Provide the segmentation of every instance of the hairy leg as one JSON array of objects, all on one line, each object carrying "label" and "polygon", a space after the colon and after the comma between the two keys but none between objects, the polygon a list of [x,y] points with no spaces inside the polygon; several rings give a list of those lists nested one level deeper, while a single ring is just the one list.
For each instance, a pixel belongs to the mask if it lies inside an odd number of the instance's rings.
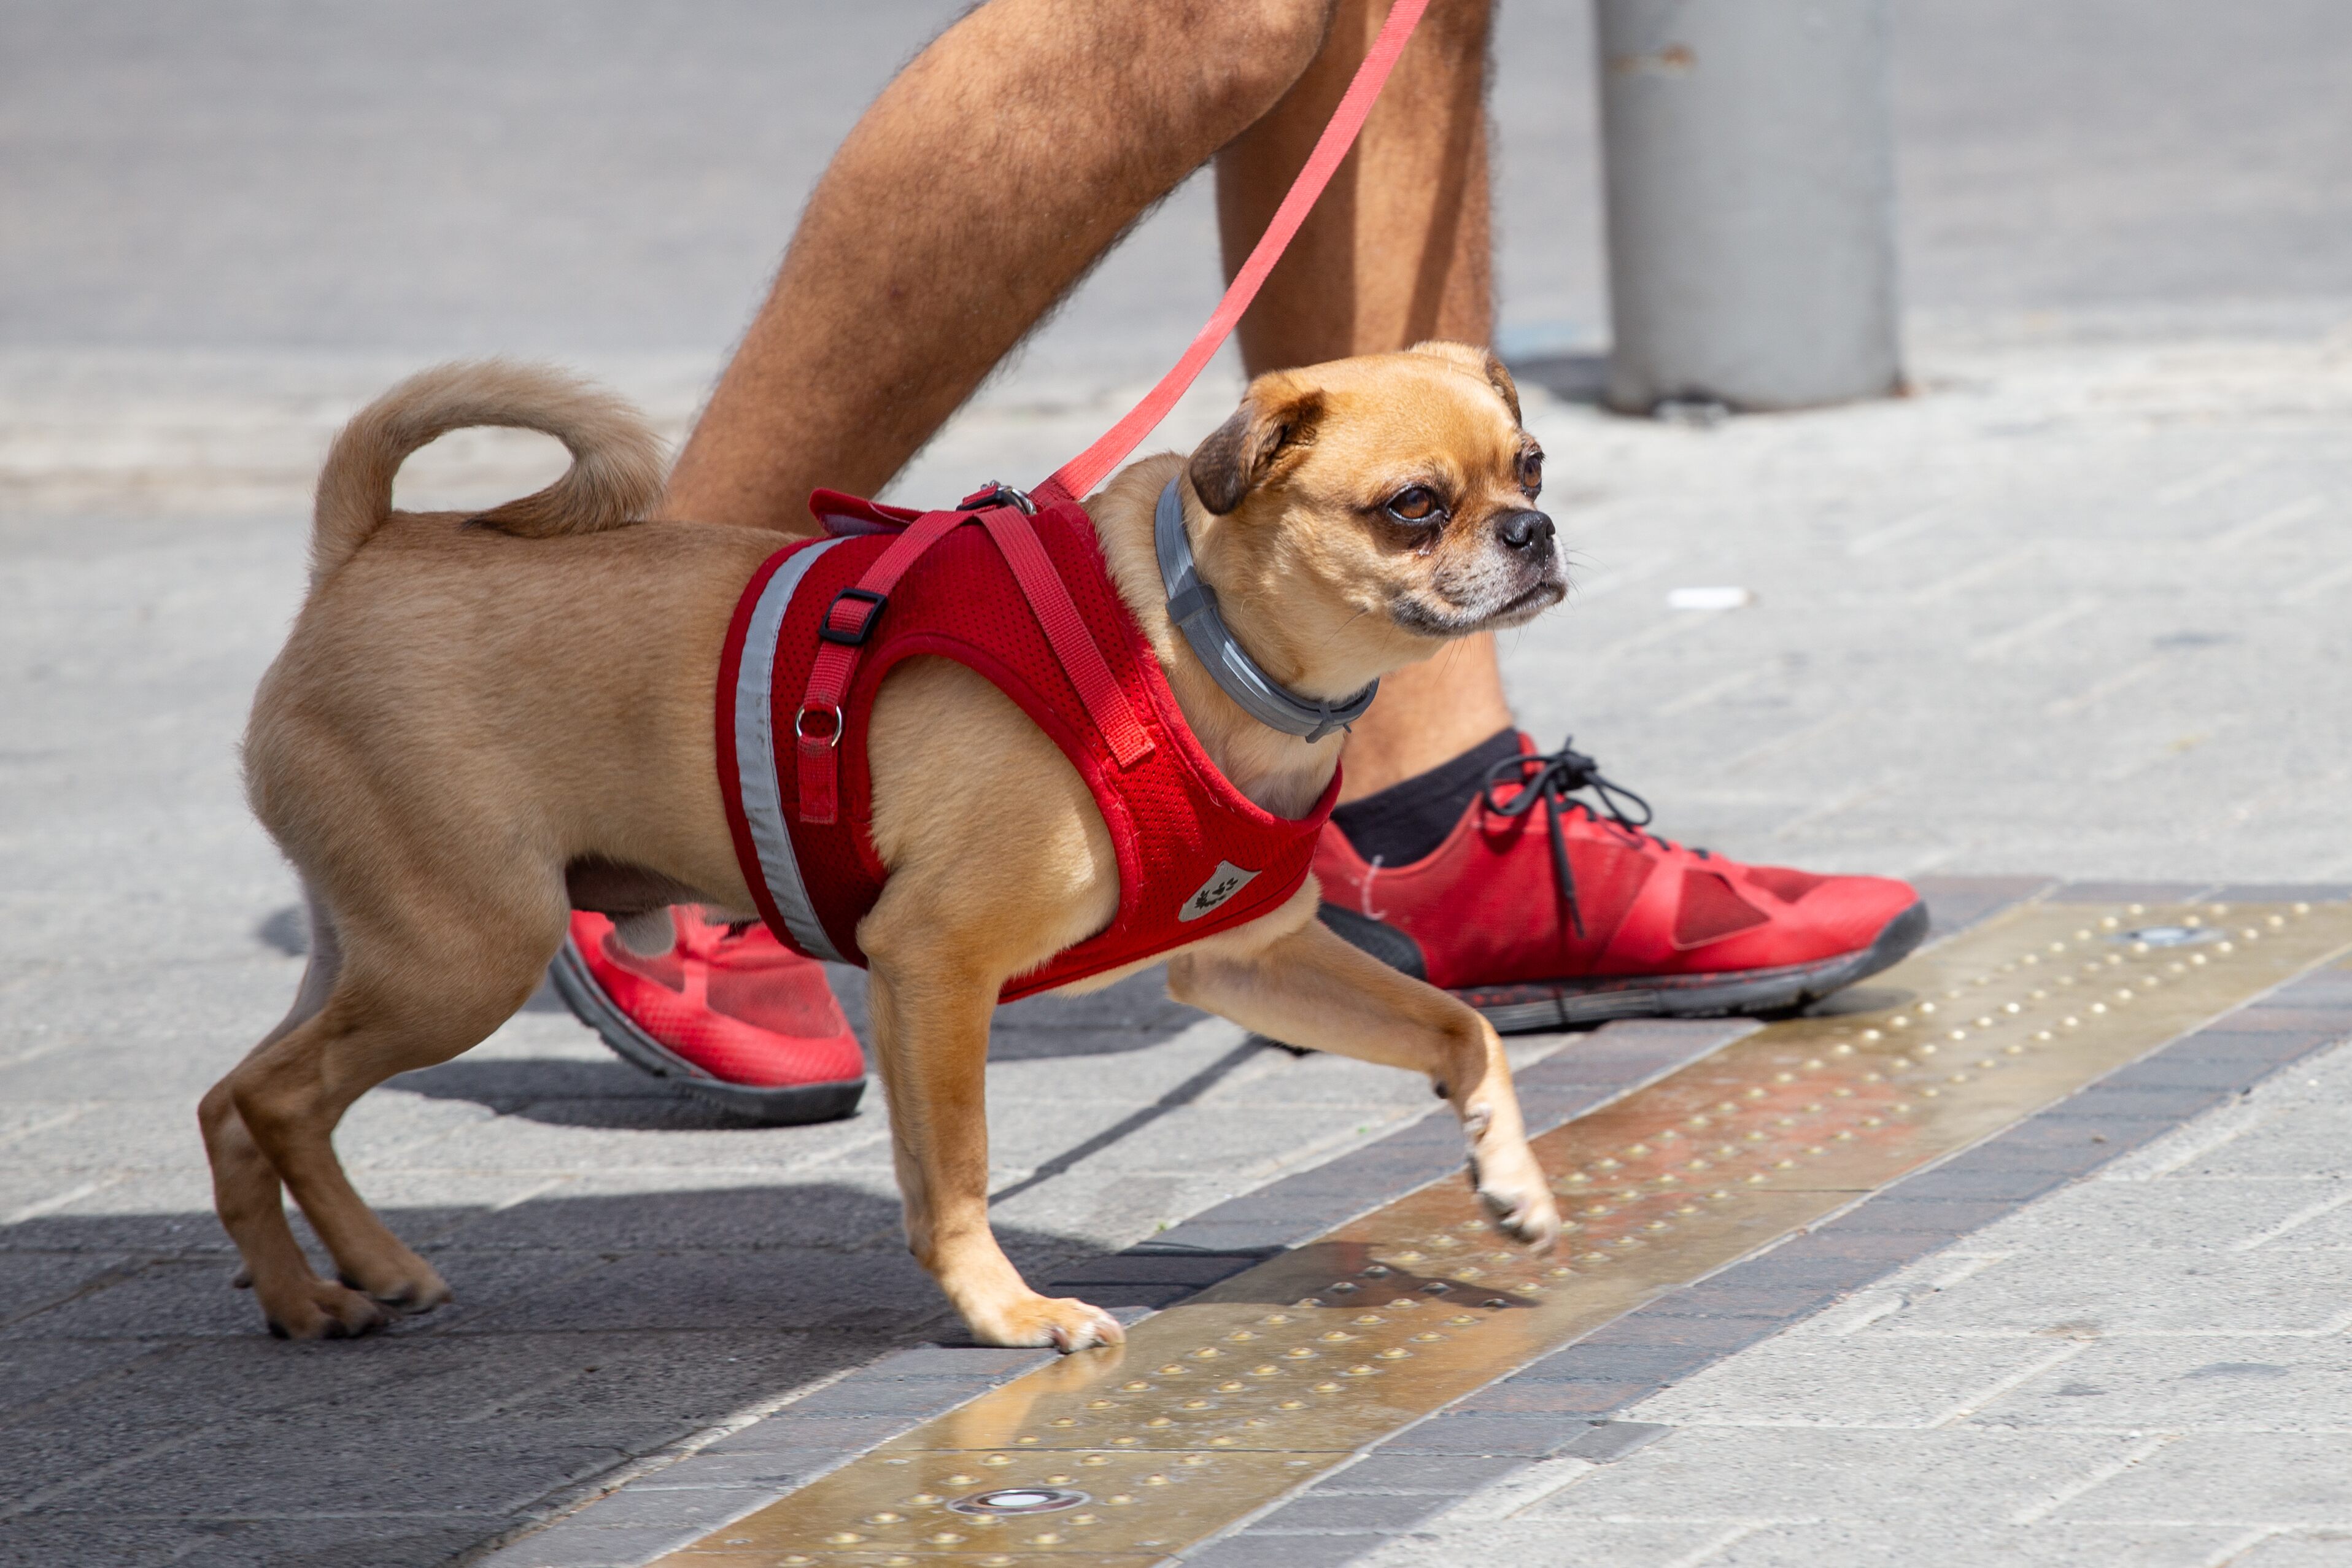
[{"label": "hairy leg", "polygon": [[[1355,152],[1333,180],[1239,329],[1241,346],[1250,372],[1397,349],[1433,337],[1486,345],[1494,329],[1486,109],[1492,0],[1434,0],[1366,124]],[[1349,739],[1343,800],[1372,793],[1452,758],[1511,723],[1490,636],[1451,644],[1433,659],[1386,677],[1380,698]],[[1321,53],[1278,105],[1217,155],[1219,213],[1227,270],[1237,269],[1278,205],[1388,13],[1385,0],[1342,0]]]},{"label": "hairy leg", "polygon": [[[1089,0],[991,0],[944,33],[877,97],[818,183],[772,290],[679,458],[662,515],[805,532],[804,498],[815,486],[878,490],[1135,219],[1213,153],[1218,157],[1219,212],[1229,267],[1255,242],[1386,14],[1382,0],[1241,0],[1105,6]],[[1491,0],[1435,0],[1345,165],[1240,329],[1244,358],[1254,371],[1403,346],[1432,335],[1484,343],[1493,327],[1485,90]],[[1490,639],[1475,638],[1393,675],[1350,741],[1346,798],[1369,794],[1456,755],[1511,722]]]},{"label": "hairy leg", "polygon": [[813,193],[767,301],[738,350],[677,464],[664,516],[806,531],[805,498],[818,484],[870,493],[882,486],[1137,218],[1273,105],[1316,57],[1334,0],[1161,0],[1113,5],[1095,0],[991,0],[947,30],[891,81],[851,132]]},{"label": "hairy leg", "polygon": [[1505,1232],[1529,1245],[1548,1245],[1559,1232],[1558,1207],[1529,1148],[1500,1040],[1484,1019],[1462,1002],[1381,964],[1346,943],[1317,920],[1308,920],[1296,931],[1255,951],[1227,956],[1212,948],[1179,955],[1169,962],[1170,995],[1286,1042],[1423,1072],[1457,1111],[1468,1143],[1470,1181]]}]

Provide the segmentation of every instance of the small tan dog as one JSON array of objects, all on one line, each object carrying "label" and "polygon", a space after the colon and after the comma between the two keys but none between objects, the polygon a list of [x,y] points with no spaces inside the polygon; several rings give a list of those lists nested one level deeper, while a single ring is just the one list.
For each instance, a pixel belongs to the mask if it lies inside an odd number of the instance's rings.
[{"label": "small tan dog", "polygon": [[[636,946],[674,902],[753,910],[721,807],[711,708],[723,635],[742,589],[778,541],[765,531],[637,521],[663,481],[658,444],[625,406],[551,372],[493,362],[431,371],[392,391],[341,432],[320,477],[309,601],[257,695],[244,753],[252,807],[303,877],[312,953],[291,1011],[200,1105],[218,1207],[272,1332],[297,1339],[356,1334],[449,1299],[448,1286],[359,1198],[331,1145],[341,1115],[373,1085],[466,1051],[510,1017],[537,987],[576,905],[613,915]],[[1483,350],[1434,343],[1257,378],[1235,415],[1192,455],[1138,461],[1087,502],[1113,577],[1206,752],[1244,796],[1284,817],[1308,812],[1337,768],[1342,736],[1309,741],[1266,727],[1225,695],[1171,625],[1152,539],[1155,498],[1181,469],[1184,527],[1235,637],[1278,682],[1334,700],[1464,634],[1522,622],[1565,594],[1549,521],[1532,509],[1541,468],[1507,372]],[[982,1343],[1076,1349],[1123,1337],[1108,1313],[1027,1288],[988,1227],[984,1073],[991,1011],[1002,985],[1106,925],[1118,904],[1118,863],[1099,810],[1069,758],[1001,691],[963,665],[926,656],[894,668],[881,687],[871,730],[874,842],[890,880],[856,934],[871,964],[872,1045],[887,1096],[909,1245]],[[1542,1247],[1558,1232],[1556,1207],[1528,1145],[1497,1035],[1471,1008],[1359,952],[1318,923],[1313,878],[1274,912],[1171,955],[1171,995],[1284,1040],[1425,1072],[1462,1119],[1476,1193],[1514,1239]],[[550,488],[478,516],[394,512],[393,478],[407,455],[447,431],[480,423],[533,428],[562,440],[575,464]],[[315,1277],[284,1216],[281,1183],[332,1255],[341,1283]]]}]

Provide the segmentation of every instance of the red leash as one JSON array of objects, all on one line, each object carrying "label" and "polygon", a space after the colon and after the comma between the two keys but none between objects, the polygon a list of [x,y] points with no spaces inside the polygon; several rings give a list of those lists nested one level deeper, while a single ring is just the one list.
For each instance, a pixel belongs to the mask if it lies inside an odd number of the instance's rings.
[{"label": "red leash", "polygon": [[[1008,563],[1089,715],[1123,768],[1150,755],[1154,745],[1120,690],[1025,517],[1026,500],[995,489],[968,497],[954,510],[915,517],[854,588],[840,592],[826,611],[820,634],[823,643],[791,727],[797,756],[798,815],[804,823],[830,824],[839,810],[837,750],[845,727],[843,711],[868,635],[897,582],[920,555],[954,528],[976,520],[984,526]],[[1184,354],[1150,392],[1107,433],[1036,488],[1039,505],[1075,504],[1103,481],[1160,422],[1226,340],[1354,142],[1429,0],[1397,0],[1316,146],[1256,246]]]},{"label": "red leash", "polygon": [[1084,499],[1159,424],[1230,335],[1356,140],[1378,96],[1426,7],[1428,0],[1398,0],[1313,151],[1261,238],[1211,316],[1181,359],[1129,413],[1085,451],[1061,467],[1034,491],[1040,502]]}]

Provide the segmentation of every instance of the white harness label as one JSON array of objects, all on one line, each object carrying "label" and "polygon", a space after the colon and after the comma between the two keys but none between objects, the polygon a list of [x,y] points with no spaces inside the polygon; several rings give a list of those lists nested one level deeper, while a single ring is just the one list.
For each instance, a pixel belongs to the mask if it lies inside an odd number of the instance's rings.
[{"label": "white harness label", "polygon": [[1179,915],[1180,923],[1192,921],[1212,913],[1255,878],[1260,873],[1238,867],[1228,861],[1221,861],[1213,874],[1185,903]]}]

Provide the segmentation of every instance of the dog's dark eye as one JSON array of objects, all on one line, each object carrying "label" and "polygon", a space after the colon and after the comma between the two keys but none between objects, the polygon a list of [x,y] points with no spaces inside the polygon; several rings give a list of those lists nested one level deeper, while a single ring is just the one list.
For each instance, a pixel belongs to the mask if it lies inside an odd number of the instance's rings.
[{"label": "dog's dark eye", "polygon": [[1390,516],[1402,522],[1419,524],[1443,519],[1444,510],[1436,495],[1425,486],[1412,486],[1400,492],[1389,500],[1385,507]]},{"label": "dog's dark eye", "polygon": [[1531,497],[1539,494],[1542,486],[1543,454],[1538,450],[1530,449],[1520,455],[1518,462],[1518,483]]}]

